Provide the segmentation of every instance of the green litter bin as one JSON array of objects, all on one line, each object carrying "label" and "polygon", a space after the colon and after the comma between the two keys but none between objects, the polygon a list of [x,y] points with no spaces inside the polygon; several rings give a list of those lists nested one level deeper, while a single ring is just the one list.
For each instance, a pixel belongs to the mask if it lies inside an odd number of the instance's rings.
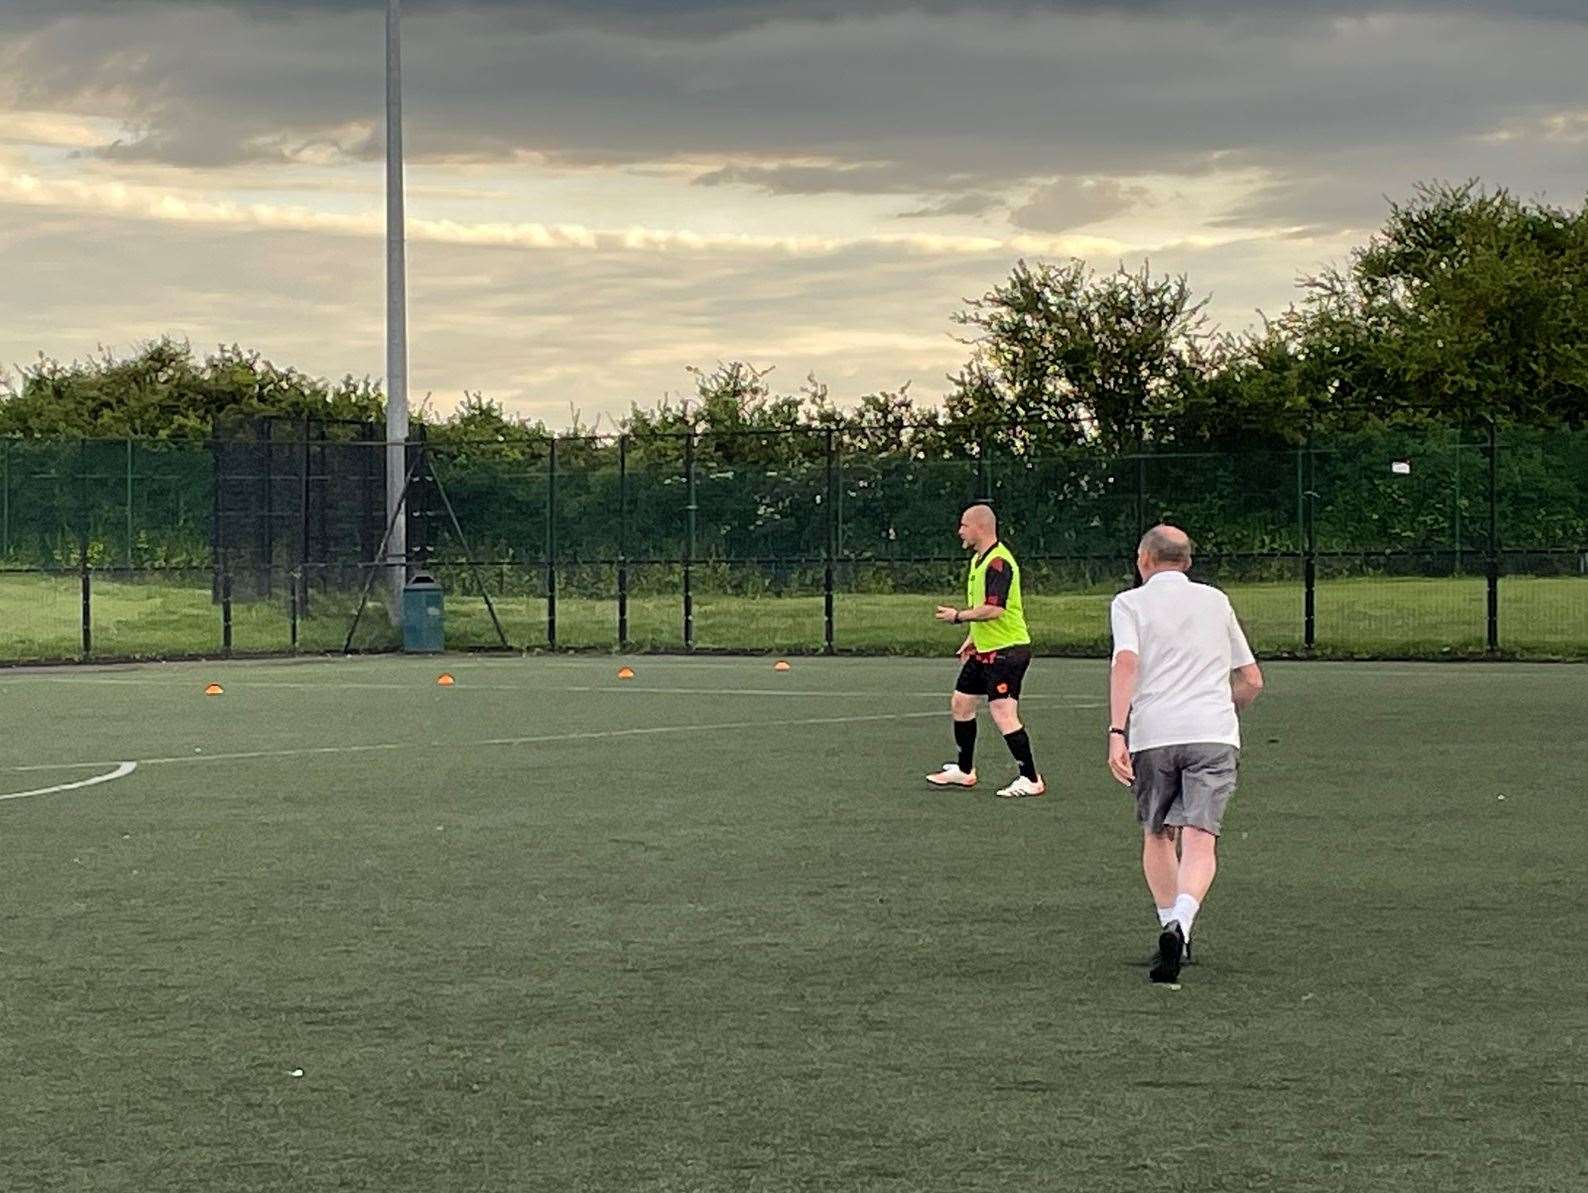
[{"label": "green litter bin", "polygon": [[444,651],[443,593],[440,585],[433,577],[420,572],[404,585],[402,601],[403,650],[408,653],[439,653]]}]

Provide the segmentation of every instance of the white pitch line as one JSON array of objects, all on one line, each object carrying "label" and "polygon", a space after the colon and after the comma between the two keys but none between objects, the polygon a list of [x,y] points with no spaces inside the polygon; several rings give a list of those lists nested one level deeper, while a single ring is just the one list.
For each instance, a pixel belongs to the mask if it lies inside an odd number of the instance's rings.
[{"label": "white pitch line", "polygon": [[[1513,662],[1500,663],[1448,661],[1427,663],[1417,668],[1403,668],[1399,669],[1365,666],[1360,664],[1323,662],[1306,664],[1318,668],[1316,674],[1327,675],[1335,668],[1352,676],[1385,676],[1447,679],[1455,677],[1491,679],[1497,674],[1516,676],[1525,667],[1530,678],[1540,673],[1559,674],[1571,674],[1574,668],[1573,664]],[[1282,661],[1288,666],[1292,661]]]},{"label": "white pitch line", "polygon": [[[941,699],[951,694],[950,687],[935,690],[903,692],[895,690],[860,691],[833,691],[786,689],[685,688],[679,687],[639,687],[625,684],[621,686],[558,686],[545,689],[530,689],[515,687],[490,688],[486,690],[517,691],[536,695],[553,694],[560,692],[595,693],[604,692],[735,697],[740,696],[865,698],[901,697]],[[1037,700],[1073,700],[1087,698],[1077,694],[1051,693],[1021,693],[1021,702]],[[461,684],[453,691],[466,690],[474,686]]]},{"label": "white pitch line", "polygon": [[[453,695],[469,692],[518,693],[529,696],[563,693],[626,693],[733,697],[738,696],[863,698],[878,697],[941,698],[949,693],[949,687],[927,691],[902,692],[895,690],[857,691],[832,691],[797,689],[735,689],[731,688],[638,686],[627,683],[599,685],[549,685],[543,688],[523,685],[485,684],[462,680],[448,692]],[[422,683],[255,681],[245,679],[225,680],[237,692],[255,689],[318,690],[329,692],[349,690],[417,691],[428,686]],[[149,679],[40,676],[39,681],[71,685],[86,684],[108,686],[190,688],[196,681],[167,678]],[[1021,698],[1023,702],[1085,699],[1092,694],[1060,693],[1024,693]]]},{"label": "white pitch line", "polygon": [[[129,761],[118,764],[113,771],[95,776],[84,780],[20,792],[0,794],[0,802],[18,800],[90,787],[122,778],[133,773],[137,768],[138,762]],[[54,767],[50,768],[12,768],[17,770],[40,769],[64,769],[68,767]]]},{"label": "white pitch line", "polygon": [[[377,743],[145,758],[124,766],[204,763],[423,749],[464,749],[532,745],[695,732],[717,732],[770,728],[856,724],[942,717],[941,710],[927,712],[751,721],[650,727],[464,741],[445,741]],[[4,768],[16,772],[34,772],[80,768],[111,763],[56,763]],[[93,781],[102,782],[117,776],[105,776]]]}]

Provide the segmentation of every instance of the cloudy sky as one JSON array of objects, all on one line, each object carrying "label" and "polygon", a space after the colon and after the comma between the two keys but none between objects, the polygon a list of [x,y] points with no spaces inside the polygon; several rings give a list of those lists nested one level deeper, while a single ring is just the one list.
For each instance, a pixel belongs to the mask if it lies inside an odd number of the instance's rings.
[{"label": "cloudy sky", "polygon": [[[1155,271],[1187,272],[1221,327],[1239,329],[1288,304],[1296,276],[1343,257],[1419,179],[1479,177],[1533,197],[1576,206],[1588,189],[1588,0],[1400,0],[861,0],[407,0],[405,23],[412,392],[445,411],[468,389],[561,425],[575,408],[587,419],[689,388],[685,367],[736,357],[771,366],[784,389],[813,371],[844,397],[909,381],[917,395],[937,396],[964,352],[950,337],[949,314],[1002,278],[1016,259],[1085,258],[1101,269],[1149,258]],[[168,332],[205,348],[233,340],[321,375],[383,372],[383,0],[0,0],[0,365],[126,348]]]}]

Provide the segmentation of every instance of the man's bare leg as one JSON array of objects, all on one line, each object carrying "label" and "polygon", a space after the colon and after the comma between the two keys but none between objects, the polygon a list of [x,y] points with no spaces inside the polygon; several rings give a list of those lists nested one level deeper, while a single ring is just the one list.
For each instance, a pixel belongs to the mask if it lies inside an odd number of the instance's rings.
[{"label": "man's bare leg", "polygon": [[1195,918],[1213,882],[1217,867],[1216,852],[1217,836],[1202,829],[1186,826],[1180,830],[1181,847],[1173,905],[1173,918],[1179,922],[1184,933],[1189,939]]}]

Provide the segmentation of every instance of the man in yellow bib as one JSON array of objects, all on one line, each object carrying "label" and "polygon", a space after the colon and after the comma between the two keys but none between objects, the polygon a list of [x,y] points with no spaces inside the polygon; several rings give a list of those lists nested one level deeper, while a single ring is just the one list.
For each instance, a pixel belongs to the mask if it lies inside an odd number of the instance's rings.
[{"label": "man in yellow bib", "polygon": [[1030,637],[1024,620],[1019,568],[1012,554],[999,538],[996,516],[990,507],[981,503],[964,511],[958,532],[963,545],[973,553],[967,581],[967,609],[939,605],[936,612],[937,620],[969,625],[968,634],[957,653],[963,665],[950,701],[958,759],[926,778],[935,786],[975,787],[977,780],[974,764],[978,701],[985,696],[991,716],[1020,769],[1017,779],[996,793],[1003,798],[1035,797],[1045,794],[1045,785],[1034,764],[1030,740],[1018,716],[1018,702],[1023,678],[1031,660]]}]

